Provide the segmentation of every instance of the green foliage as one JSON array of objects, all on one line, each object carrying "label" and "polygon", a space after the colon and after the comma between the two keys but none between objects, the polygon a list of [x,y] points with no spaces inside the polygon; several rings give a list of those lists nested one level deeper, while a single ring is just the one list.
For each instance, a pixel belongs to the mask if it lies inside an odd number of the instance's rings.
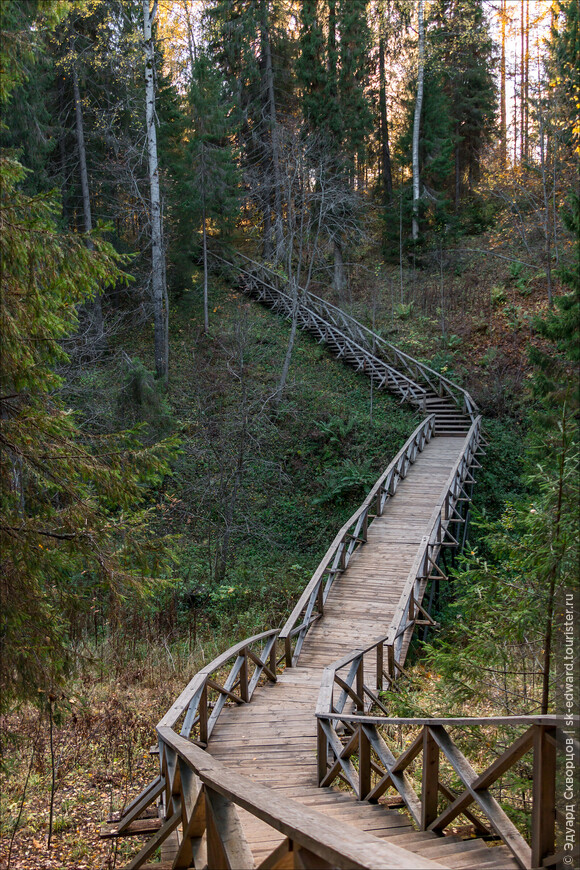
[{"label": "green foliage", "polygon": [[366,488],[368,490],[377,477],[370,467],[370,463],[361,465],[348,459],[341,467],[334,469],[325,475],[323,492],[312,500],[314,504],[323,504],[335,502],[339,503],[346,498],[363,494]]},{"label": "green foliage", "polygon": [[501,307],[507,300],[507,296],[506,291],[504,286],[500,285],[496,285],[491,288],[490,295],[491,304],[495,308]]},{"label": "green foliage", "polygon": [[569,208],[564,212],[565,225],[574,233],[575,240],[572,261],[561,269],[561,278],[570,289],[568,293],[557,298],[555,310],[549,311],[545,317],[537,317],[534,321],[535,330],[554,344],[548,354],[532,346],[529,351],[530,360],[536,366],[536,376],[534,382],[534,393],[538,400],[538,424],[544,428],[551,427],[562,403],[566,401],[577,411],[579,404],[579,392],[577,364],[580,360],[580,195],[574,192],[568,199]]},{"label": "green foliage", "polygon": [[578,104],[580,100],[580,11],[576,0],[558,0],[559,15],[555,16],[551,42],[552,60],[555,79],[553,83],[560,97],[560,108],[563,118],[563,133],[568,145],[573,146],[577,153],[580,148],[580,127],[578,121]]},{"label": "green foliage", "polygon": [[173,423],[171,409],[163,386],[155,377],[154,373],[147,369],[138,357],[128,362],[127,368],[119,399],[119,407],[122,420],[132,425],[145,423],[150,433],[157,438],[171,429]]},{"label": "green foliage", "polygon": [[[76,615],[88,606],[95,593],[108,596],[112,605],[130,590],[138,593],[147,589],[146,573],[161,565],[163,545],[147,538],[147,517],[144,501],[148,485],[160,483],[175,448],[169,441],[152,450],[143,450],[134,432],[92,438],[80,431],[72,411],[59,399],[60,379],[54,368],[68,360],[59,342],[77,328],[77,309],[80,302],[91,299],[102,287],[128,279],[121,269],[127,261],[95,233],[90,250],[79,235],[59,232],[55,219],[59,203],[53,193],[28,197],[20,188],[26,172],[12,156],[0,155],[2,295],[1,316],[3,355],[0,381],[2,400],[0,440],[2,477],[0,542],[2,557],[2,650],[0,677],[3,706],[23,697],[37,698],[57,681],[66,662],[68,633]],[[12,85],[19,80],[21,58],[13,57]],[[10,93],[10,82],[5,80],[3,94]]]},{"label": "green foliage", "polygon": [[412,316],[414,309],[414,302],[412,301],[408,303],[397,302],[395,306],[395,312],[398,319],[403,321],[407,320]]},{"label": "green foliage", "polygon": [[452,705],[468,701],[493,701],[511,713],[536,711],[540,703],[542,676],[541,662],[555,602],[575,586],[579,552],[576,532],[578,521],[578,451],[569,431],[571,420],[564,415],[560,424],[558,464],[555,469],[550,460],[540,462],[526,481],[534,495],[506,504],[499,521],[480,520],[478,524],[483,534],[478,547],[470,549],[454,577],[454,598],[448,609],[446,634],[426,650],[429,663],[443,678],[436,691]]}]

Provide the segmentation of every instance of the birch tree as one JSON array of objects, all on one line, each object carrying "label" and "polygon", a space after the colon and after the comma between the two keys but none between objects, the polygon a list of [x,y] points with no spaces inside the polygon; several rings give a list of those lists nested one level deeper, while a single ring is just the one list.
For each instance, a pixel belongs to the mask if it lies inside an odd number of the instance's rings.
[{"label": "birch tree", "polygon": [[418,0],[418,63],[417,92],[414,115],[412,155],[413,185],[413,204],[412,237],[414,242],[418,239],[419,231],[419,210],[420,188],[419,163],[419,148],[420,126],[423,97],[424,75],[424,45],[425,41],[424,28],[424,0]]},{"label": "birch tree", "polygon": [[152,256],[151,288],[154,312],[154,348],[156,377],[166,383],[168,376],[169,350],[168,317],[168,301],[165,274],[165,262],[163,246],[161,202],[157,145],[154,72],[155,66],[155,49],[152,31],[158,4],[155,0],[151,9],[149,0],[143,0],[143,27],[145,68],[146,129],[150,199],[151,252]]}]

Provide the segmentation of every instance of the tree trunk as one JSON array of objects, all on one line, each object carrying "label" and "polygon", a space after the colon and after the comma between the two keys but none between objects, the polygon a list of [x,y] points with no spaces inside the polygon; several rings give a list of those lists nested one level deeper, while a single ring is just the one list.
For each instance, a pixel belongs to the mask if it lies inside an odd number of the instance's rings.
[{"label": "tree trunk", "polygon": [[392,200],[392,173],[389,143],[389,136],[387,112],[386,87],[385,58],[384,38],[382,35],[379,40],[379,62],[380,84],[380,110],[381,132],[381,148],[382,160],[381,164],[383,188],[385,196],[385,203],[390,204]]},{"label": "tree trunk", "polygon": [[346,285],[346,281],[344,268],[342,244],[339,238],[335,238],[333,243],[334,253],[334,277],[333,286],[338,295],[340,300],[342,301],[342,296]]},{"label": "tree trunk", "polygon": [[552,256],[551,247],[551,234],[549,208],[549,204],[547,174],[546,167],[545,130],[544,117],[542,105],[542,95],[539,88],[538,106],[540,129],[540,148],[541,170],[544,211],[543,219],[545,242],[547,287],[548,293],[548,304],[551,309],[553,305],[552,278],[551,261]]},{"label": "tree trunk", "polygon": [[290,335],[278,385],[273,403],[274,407],[278,407],[281,401],[286,385],[296,337],[298,321],[298,302],[297,295],[298,291],[294,282],[292,282],[293,296],[293,308]]},{"label": "tree trunk", "polygon": [[414,116],[412,152],[413,182],[413,204],[412,237],[415,242],[418,238],[419,232],[419,210],[420,188],[419,165],[419,145],[420,125],[423,97],[424,75],[424,33],[423,10],[424,0],[418,0],[418,25],[419,45],[417,93]]},{"label": "tree trunk", "polygon": [[208,296],[208,272],[207,249],[207,234],[206,219],[205,198],[203,198],[202,219],[203,258],[204,272],[204,285],[203,296],[204,318],[204,331],[206,335],[209,331],[209,319]]},{"label": "tree trunk", "polygon": [[263,206],[263,257],[265,261],[269,262],[273,260],[272,228],[271,213],[271,194],[270,185],[265,181],[262,185],[263,194],[262,198]]},{"label": "tree trunk", "polygon": [[514,104],[513,118],[514,132],[514,142],[513,157],[514,167],[517,165],[517,153],[518,131],[517,125],[518,121],[517,92],[517,47],[514,45],[514,74],[513,78],[514,84],[514,92],[513,96]]},{"label": "tree trunk", "polygon": [[525,19],[525,6],[526,0],[521,0],[521,36],[520,40],[521,44],[520,65],[520,159],[523,163],[525,153],[524,146],[525,110]]},{"label": "tree trunk", "polygon": [[275,220],[274,231],[276,242],[276,256],[278,260],[282,259],[284,248],[284,234],[281,189],[281,177],[277,119],[276,112],[273,71],[269,30],[268,0],[262,0],[261,7],[261,36],[265,85],[267,97],[268,112],[274,182],[274,202]]},{"label": "tree trunk", "polygon": [[454,173],[455,177],[454,192],[454,208],[456,215],[459,211],[461,188],[461,161],[459,137],[459,129],[458,124],[456,124],[455,135],[456,139],[455,150],[455,161]]},{"label": "tree trunk", "polygon": [[[93,250],[94,245],[90,235],[93,229],[85,145],[82,106],[77,70],[73,61],[72,67],[73,95],[74,93],[77,148],[79,157],[79,166],[83,207],[83,216],[84,230],[87,235],[86,242],[88,250]],[[85,306],[89,315],[91,339],[95,341],[97,349],[102,345],[103,337],[103,320],[101,300],[100,294],[97,293],[94,300]]]},{"label": "tree trunk", "polygon": [[146,109],[146,123],[151,212],[150,216],[151,230],[152,265],[152,294],[154,310],[154,347],[156,375],[162,382],[167,383],[169,350],[168,343],[168,312],[166,302],[167,297],[164,279],[164,256],[162,234],[161,205],[155,119],[154,48],[152,33],[152,27],[157,11],[157,0],[150,11],[149,0],[143,0],[144,25]]},{"label": "tree trunk", "polygon": [[505,42],[506,28],[506,0],[502,0],[500,13],[501,19],[501,52],[500,75],[500,110],[501,122],[500,145],[500,163],[502,168],[505,168],[507,161],[507,125],[506,102],[506,46]]},{"label": "tree trunk", "polygon": [[529,2],[526,2],[526,9],[525,38],[525,55],[524,78],[525,82],[524,95],[524,152],[526,161],[529,160],[529,39],[530,15]]}]

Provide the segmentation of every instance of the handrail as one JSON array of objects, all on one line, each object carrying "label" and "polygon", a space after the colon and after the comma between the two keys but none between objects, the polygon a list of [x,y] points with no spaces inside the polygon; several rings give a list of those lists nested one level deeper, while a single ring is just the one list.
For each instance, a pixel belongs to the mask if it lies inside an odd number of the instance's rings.
[{"label": "handrail", "polygon": [[[416,429],[376,482],[361,505],[338,532],[279,634],[279,640],[285,644],[285,660],[288,667],[295,666],[309,628],[323,614],[325,602],[336,577],[345,570],[353,554],[362,543],[366,542],[369,519],[382,515],[387,501],[395,494],[399,480],[404,479],[410,466],[432,437],[434,428],[434,415],[429,415]],[[291,639],[297,634],[298,638],[293,656],[291,647]]]},{"label": "handrail", "polygon": [[[459,544],[449,530],[450,523],[462,520],[456,504],[469,498],[466,489],[473,480],[471,473],[479,443],[480,418],[475,419],[431,519],[431,531],[422,540],[387,633],[361,649],[353,650],[324,669],[316,708],[318,772],[319,786],[330,786],[339,776],[360,800],[376,801],[390,786],[396,789],[419,828],[441,833],[463,813],[481,834],[490,831],[468,808],[474,802],[491,827],[511,851],[520,866],[526,869],[555,864],[555,808],[556,748],[579,752],[577,742],[570,750],[571,738],[564,735],[560,726],[573,724],[563,717],[549,715],[502,717],[391,717],[380,697],[384,676],[392,686],[399,674],[404,673],[405,646],[417,623],[424,624],[428,615],[420,605],[428,577],[445,577],[436,560],[444,544]],[[529,844],[503,811],[489,788],[530,751],[534,757],[531,839]],[[486,770],[477,774],[445,729],[451,727],[474,727],[528,727]],[[399,756],[395,756],[379,732],[379,727],[398,725],[421,730]],[[440,754],[452,768],[465,789],[457,795],[440,778]],[[422,754],[421,795],[419,797],[405,770]],[[449,802],[440,813],[439,794]],[[366,683],[374,670],[376,689]],[[383,715],[367,715],[374,705]]]},{"label": "handrail", "polygon": [[[441,870],[441,864],[414,854],[394,844],[386,844],[370,834],[351,827],[346,832],[342,822],[279,795],[275,790],[259,784],[238,773],[173,732],[171,728],[158,725],[157,730],[159,739],[161,768],[167,800],[166,814],[170,820],[178,817],[183,826],[183,835],[174,866],[187,867],[205,831],[207,838],[207,852],[224,862],[212,866],[243,868],[254,867],[253,857],[245,840],[236,808],[245,809],[287,838],[273,853],[271,867],[288,852],[302,853],[301,863],[283,866],[313,866],[347,868],[366,870],[394,868],[401,870]],[[227,821],[223,833],[215,822],[218,815]],[[315,864],[303,860],[315,856]]]},{"label": "handrail", "polygon": [[[340,324],[342,328],[348,329],[359,342],[363,339],[374,350],[377,344],[384,348],[394,363],[402,365],[405,370],[415,378],[420,377],[439,395],[447,394],[473,421],[477,415],[478,408],[469,392],[427,365],[418,361],[378,335],[341,309],[309,291],[301,289],[301,295],[311,310],[321,309],[326,315],[330,314],[336,325]],[[273,270],[238,252],[238,256],[279,280],[280,276]],[[284,294],[277,286],[270,285],[277,293]]]},{"label": "handrail", "polygon": [[[345,334],[332,320],[326,319],[308,305],[301,305],[299,300],[298,313],[302,326],[315,334],[319,339],[328,343],[333,341],[341,345],[339,356],[348,356],[356,360],[358,370],[363,369],[369,376],[377,381],[379,387],[387,386],[392,392],[399,393],[403,401],[409,401],[416,407],[426,410],[426,390],[414,380],[390,365],[375,354],[373,349],[358,343],[352,335]],[[295,300],[288,294],[262,277],[256,278],[255,274],[239,269],[253,281],[257,280],[260,286],[256,289],[260,300],[267,299],[275,310],[282,308],[286,317],[292,317],[295,309]],[[213,257],[228,265],[233,266],[230,262],[213,253]],[[311,294],[299,287],[301,298],[308,298]],[[272,291],[276,298],[268,298],[268,291]]]},{"label": "handrail", "polygon": [[[272,682],[276,682],[276,640],[279,633],[279,629],[271,629],[237,643],[221,654],[199,671],[195,675],[171,707],[159,722],[158,727],[174,727],[181,715],[185,714],[185,718],[180,734],[189,738],[196,725],[199,732],[199,744],[206,746],[223,707],[228,699],[238,703],[248,703],[262,675]],[[222,669],[231,659],[235,659],[227,678],[222,684],[211,676]],[[266,642],[261,654],[254,653],[252,647],[262,641]],[[217,695],[217,702],[212,705],[210,694]]]}]

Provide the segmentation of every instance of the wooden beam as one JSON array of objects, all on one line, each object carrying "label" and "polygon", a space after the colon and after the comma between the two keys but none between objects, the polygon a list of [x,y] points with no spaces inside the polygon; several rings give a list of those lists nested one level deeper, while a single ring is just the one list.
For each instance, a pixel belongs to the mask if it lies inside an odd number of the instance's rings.
[{"label": "wooden beam", "polygon": [[474,791],[486,789],[518,761],[532,746],[534,738],[535,726],[532,726],[522,735],[498,758],[481,774],[474,779],[469,788],[454,798],[453,802],[446,808],[440,816],[430,824],[429,830],[442,831],[475,800]]},{"label": "wooden beam", "polygon": [[476,773],[442,726],[429,726],[429,731],[436,743],[470,792],[477,803],[484,812],[493,828],[507,846],[523,868],[530,868],[531,864],[531,849],[493,796],[485,789],[474,791],[473,784],[478,778]]},{"label": "wooden beam", "polygon": [[218,868],[222,870],[254,870],[255,866],[253,856],[249,847],[234,803],[228,798],[206,786],[205,791],[206,829],[208,857],[208,866]]},{"label": "wooden beam", "polygon": [[181,808],[173,814],[173,815],[145,845],[135,857],[125,866],[124,870],[138,870],[145,862],[157,849],[161,844],[177,827],[181,821]]},{"label": "wooden beam", "polygon": [[556,817],[555,794],[556,748],[553,742],[547,739],[547,730],[544,726],[535,727],[534,744],[533,792],[532,821],[532,867],[540,867],[544,859],[554,852],[555,844],[555,825]]},{"label": "wooden beam", "polygon": [[439,769],[439,748],[429,727],[423,727],[423,755],[421,813],[421,830],[427,830],[429,826],[437,817]]}]

